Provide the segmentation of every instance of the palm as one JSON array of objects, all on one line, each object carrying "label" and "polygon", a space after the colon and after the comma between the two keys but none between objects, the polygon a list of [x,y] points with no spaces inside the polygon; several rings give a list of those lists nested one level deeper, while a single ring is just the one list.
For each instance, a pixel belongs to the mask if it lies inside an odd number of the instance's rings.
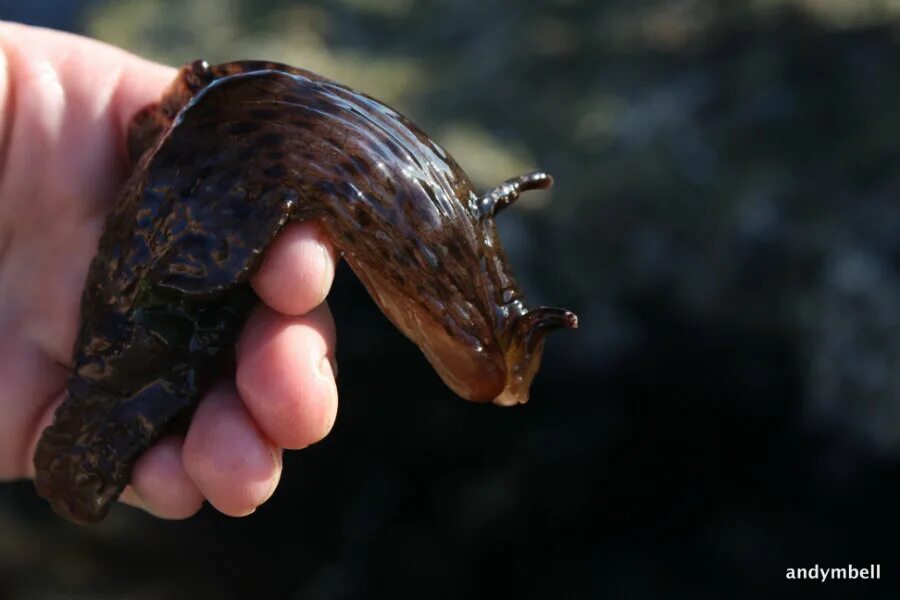
[{"label": "palm", "polygon": [[[77,36],[0,23],[0,65],[8,74],[0,82],[0,479],[32,476],[31,456],[38,436],[62,398],[78,324],[80,292],[106,216],[127,173],[124,131],[131,114],[158,97],[175,71]],[[186,438],[164,439],[137,463],[126,499],[164,516],[183,517],[196,511],[204,497],[227,514],[248,514],[273,491],[280,473],[280,448],[302,447],[325,436],[334,418],[336,393],[330,368],[321,368],[333,352],[333,330],[327,307],[319,306],[330,285],[333,262],[315,227],[300,225],[280,235],[253,284],[265,304],[251,316],[239,346],[237,384],[225,385],[210,393],[197,410]]]},{"label": "palm", "polygon": [[[4,153],[0,169],[0,249],[0,412],[7,417],[0,420],[0,477],[16,477],[31,473],[28,451],[47,412],[63,390],[78,322],[78,307],[83,282],[107,213],[127,170],[122,149],[123,104],[143,102],[133,88],[128,99],[120,95],[132,76],[125,70],[145,65],[132,58],[133,66],[122,61],[125,55],[112,50],[102,53],[74,46],[67,37],[54,46],[44,48],[46,57],[23,56],[20,48],[6,43],[9,89],[5,90],[3,124]],[[159,67],[146,89],[157,94],[161,83],[172,77],[168,69]],[[110,102],[119,93],[117,105]]]}]

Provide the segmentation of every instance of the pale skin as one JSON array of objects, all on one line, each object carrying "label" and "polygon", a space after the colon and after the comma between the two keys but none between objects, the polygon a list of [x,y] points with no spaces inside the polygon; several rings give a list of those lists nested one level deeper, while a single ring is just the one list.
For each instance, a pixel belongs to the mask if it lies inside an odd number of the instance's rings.
[{"label": "pale skin", "polygon": [[[105,44],[70,34],[0,22],[0,481],[34,477],[32,459],[38,438],[62,398],[79,319],[78,310],[83,283],[107,214],[127,173],[125,129],[129,118],[140,108],[157,100],[174,75],[175,69],[152,63]],[[185,436],[166,436],[139,459],[122,500],[161,518],[178,519],[194,515],[206,500],[225,515],[247,516],[271,496],[280,480],[282,449],[300,449],[321,440],[331,430],[337,411],[337,394],[334,371],[335,330],[325,299],[333,278],[336,255],[314,224],[292,224],[280,233],[251,283],[261,300],[238,341],[236,378],[219,384],[202,399]]]}]

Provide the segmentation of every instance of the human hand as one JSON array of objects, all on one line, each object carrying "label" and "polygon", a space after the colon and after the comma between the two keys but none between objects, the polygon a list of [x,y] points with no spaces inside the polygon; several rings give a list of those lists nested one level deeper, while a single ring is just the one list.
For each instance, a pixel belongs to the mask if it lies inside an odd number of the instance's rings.
[{"label": "human hand", "polygon": [[[81,291],[107,215],[128,172],[125,129],[133,113],[157,99],[176,73],[174,69],[146,61],[112,47],[74,35],[0,21],[0,480],[33,476],[32,458],[37,440],[63,398],[78,323]],[[325,299],[333,278],[336,255],[315,225],[294,223],[283,229],[251,283],[262,301],[250,317],[238,342],[236,381],[220,383],[201,400],[185,437],[171,436],[162,439],[139,459],[121,500],[164,518],[185,518],[197,512],[205,498],[219,511],[232,516],[248,515],[271,496],[280,478],[282,448],[298,449],[322,439],[333,425],[338,404],[333,365],[336,332]]]}]

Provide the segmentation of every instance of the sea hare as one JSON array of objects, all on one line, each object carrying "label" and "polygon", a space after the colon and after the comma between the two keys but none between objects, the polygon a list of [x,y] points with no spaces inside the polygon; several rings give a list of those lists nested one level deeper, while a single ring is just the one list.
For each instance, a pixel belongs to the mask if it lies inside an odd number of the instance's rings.
[{"label": "sea hare", "polygon": [[232,358],[235,339],[255,299],[248,282],[269,244],[288,221],[317,220],[386,316],[420,348],[449,388],[466,399],[508,405],[525,402],[542,355],[544,334],[555,328],[577,326],[575,314],[555,307],[526,310],[499,242],[493,216],[527,190],[547,188],[553,180],[543,172],[517,177],[480,196],[454,159],[405,117],[374,99],[305,70],[272,63],[244,61],[214,66],[198,61],[183,68],[160,101],[136,114],[129,129],[129,153],[135,166],[107,223],[83,291],[80,329],[75,343],[73,374],[52,425],[42,433],[35,456],[37,490],[59,514],[79,523],[99,522],[128,483],[134,462],[155,440],[189,416],[197,400]]}]

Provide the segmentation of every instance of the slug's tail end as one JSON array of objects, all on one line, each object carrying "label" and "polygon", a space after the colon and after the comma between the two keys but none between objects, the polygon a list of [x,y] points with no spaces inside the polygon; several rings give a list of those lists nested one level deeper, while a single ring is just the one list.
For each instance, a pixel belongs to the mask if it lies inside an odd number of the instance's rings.
[{"label": "slug's tail end", "polygon": [[512,342],[506,355],[507,369],[507,383],[502,393],[493,400],[495,405],[510,406],[527,402],[531,383],[540,367],[545,336],[552,331],[563,328],[576,329],[578,325],[578,318],[573,312],[560,308],[543,307],[527,312],[516,320],[513,331]]}]

